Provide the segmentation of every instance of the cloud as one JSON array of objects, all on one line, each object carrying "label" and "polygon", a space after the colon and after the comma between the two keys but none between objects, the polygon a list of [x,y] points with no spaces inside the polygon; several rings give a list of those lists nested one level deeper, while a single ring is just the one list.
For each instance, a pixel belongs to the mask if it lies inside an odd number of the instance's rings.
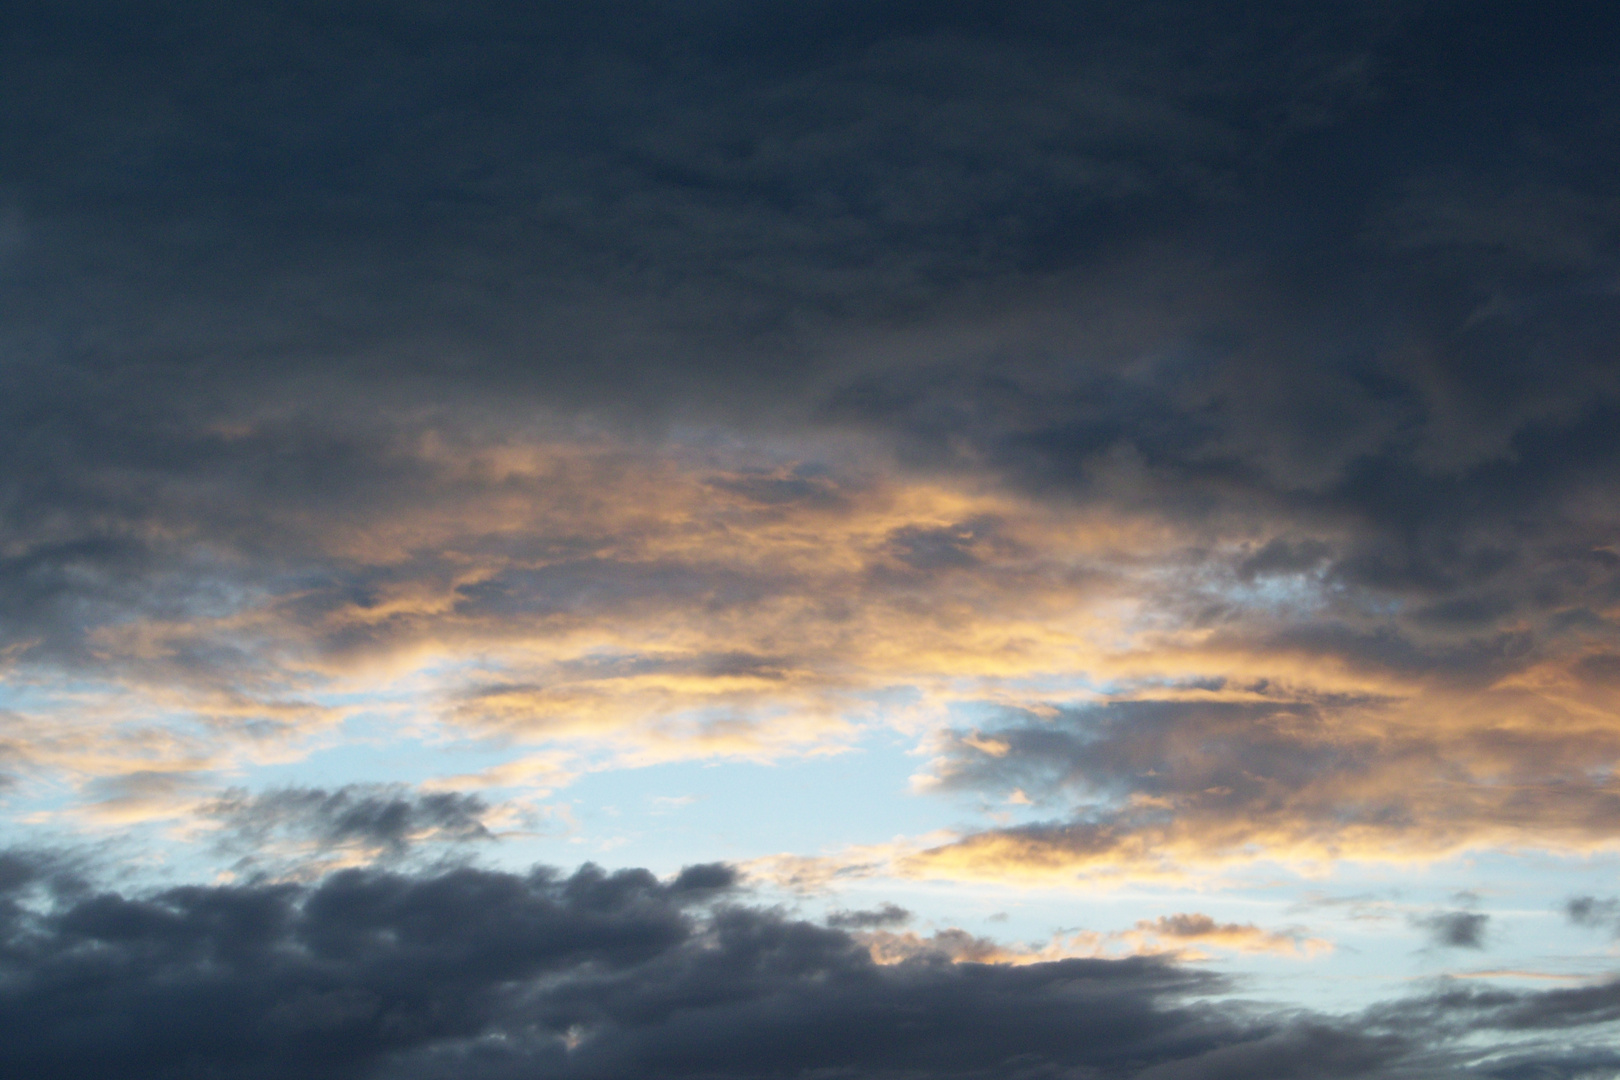
[{"label": "cloud", "polygon": [[[402,871],[513,826],[511,802],[606,768],[840,753],[887,724],[935,752],[918,788],[987,803],[1005,817],[837,855],[756,859],[746,869],[804,891],[883,874],[954,878],[1188,877],[1247,862],[1317,870],[1345,860],[1428,861],[1479,848],[1593,852],[1619,836],[1620,384],[1616,384],[1615,12],[1601,5],[1314,4],[744,3],[206,5],[19,0],[0,48],[0,767],[14,819],[219,840],[254,873],[379,861],[399,871],[115,898],[40,877],[14,909],[30,1009],[8,1071],[181,1075],[186,1050],[237,1074],[725,1073],[727,1039],[754,1073],[787,1071],[1247,1075],[1381,1069],[1390,1045],[1328,1021],[1204,1011],[1176,995],[1210,985],[1168,961],[1086,966],[1083,949],[1310,951],[1313,938],[1188,912],[1144,921],[1116,939],[1012,947],[953,930],[908,935],[880,909],[815,929],[770,912],[692,913],[669,884],[625,882],[648,953],[616,952],[556,878]],[[253,770],[344,746],[356,722],[403,746],[478,748],[420,786],[263,787]],[[1487,997],[1432,1009],[1445,1026],[1604,1015],[1598,998]],[[490,958],[476,928],[510,914],[509,939],[557,926],[581,959]],[[1485,915],[1429,912],[1439,941],[1480,944]],[[1571,1053],[1480,1066],[1575,1071],[1613,1058]],[[1050,1020],[1081,998],[1107,1040]],[[1579,925],[1613,924],[1605,899],[1570,906]],[[902,962],[875,968],[861,934],[881,935]],[[195,1014],[209,1038],[155,1021]]]},{"label": "cloud", "polygon": [[1076,954],[1055,948],[1048,951],[1009,946],[955,927],[938,930],[925,936],[909,931],[904,932],[848,927],[859,931],[856,936],[868,950],[874,962],[884,966],[914,961],[1018,965],[1063,959]]},{"label": "cloud", "polygon": [[254,793],[234,788],[200,804],[194,812],[216,831],[211,842],[239,859],[237,868],[296,864],[305,876],[349,863],[398,860],[423,847],[453,845],[496,839],[489,824],[495,816],[494,809],[477,795],[449,792],[418,793],[403,785],[352,784],[331,791],[314,788],[283,788]]},{"label": "cloud", "polygon": [[1333,951],[1331,941],[1307,936],[1302,930],[1268,931],[1249,923],[1220,923],[1202,913],[1186,913],[1138,921],[1131,929],[1119,931],[1059,931],[1048,941],[1024,945],[1006,944],[952,926],[924,936],[912,931],[898,932],[880,928],[882,924],[847,924],[879,964],[892,964],[919,959],[947,960],[954,963],[991,963],[1017,965],[1054,962],[1072,958],[1168,957],[1180,961],[1210,960],[1202,945],[1233,952],[1307,958]]},{"label": "cloud", "polygon": [[1378,1006],[1368,1011],[1368,1020],[1374,1024],[1402,1013],[1411,1027],[1449,1035],[1511,1035],[1512,1040],[1481,1056],[1507,1076],[1544,1074],[1577,1076],[1598,1075],[1613,1066],[1615,1056],[1606,1029],[1620,1014],[1616,1008],[1620,985],[1612,980],[1548,990],[1507,990],[1498,986],[1482,987],[1445,980],[1428,994]]},{"label": "cloud", "polygon": [[1485,948],[1486,930],[1490,919],[1489,915],[1475,912],[1451,911],[1415,917],[1411,920],[1413,925],[1427,932],[1433,945],[1443,948],[1458,948],[1481,949]]},{"label": "cloud", "polygon": [[[193,599],[197,610],[154,610],[142,604],[85,616],[66,651],[21,650],[13,668],[44,688],[71,674],[94,709],[80,709],[86,750],[150,727],[171,756],[183,737],[194,769],[216,770],[305,752],[366,700],[381,697],[402,727],[537,747],[520,756],[545,767],[527,771],[514,760],[456,784],[560,783],[588,768],[705,756],[766,758],[847,746],[868,695],[903,686],[924,693],[921,715],[997,682],[1071,667],[1102,604],[1117,600],[1118,574],[1106,566],[1130,526],[1095,522],[1080,532],[1042,508],[947,486],[920,484],[854,467],[813,477],[837,499],[761,498],[732,490],[732,480],[793,485],[808,465],[753,472],[732,453],[521,443],[448,447],[429,443],[404,452],[424,477],[403,505],[323,533],[314,521],[279,558],[299,571]],[[96,756],[64,743],[62,725],[18,715],[35,730],[18,743],[43,771],[122,772],[130,754]],[[958,521],[984,546],[972,566],[913,564],[893,547],[906,530],[955,528]],[[147,761],[146,771],[185,772],[184,764]]]},{"label": "cloud", "polygon": [[1272,1076],[1364,1076],[1401,1052],[1401,1040],[1288,1017],[1269,1020],[1185,999],[1219,990],[1219,980],[1152,959],[1070,960],[1019,967],[913,961],[877,966],[851,935],[742,905],[703,906],[735,879],[718,867],[691,868],[668,884],[643,871],[509,874],[466,868],[418,876],[346,869],[309,885],[190,886],[144,895],[59,890],[41,864],[14,856],[3,908],[6,1037],[0,1052],[9,1067],[45,1078],[113,1067],[137,1079],[203,1067],[218,1076],[508,1076],[751,1075],[825,1068],[878,1077],[942,1070],[956,1076],[1005,1075],[1006,1069],[1088,1069],[1101,1076],[1172,1075],[1217,1076],[1234,1055],[1264,1059]]},{"label": "cloud", "polygon": [[1185,913],[1136,922],[1134,930],[1121,935],[1122,939],[1161,943],[1173,949],[1189,946],[1206,945],[1246,953],[1266,953],[1289,956],[1309,956],[1333,950],[1332,944],[1324,939],[1306,936],[1300,931],[1268,931],[1249,923],[1220,923],[1203,913]]},{"label": "cloud", "polygon": [[1572,924],[1584,927],[1610,929],[1620,937],[1620,899],[1612,898],[1601,899],[1591,896],[1577,896],[1568,900],[1563,911]]},{"label": "cloud", "polygon": [[[102,683],[106,695],[68,727],[40,712],[12,715],[15,753],[39,774],[205,773],[302,753],[353,708],[311,701],[325,694],[394,694],[402,727],[516,744],[513,759],[478,776],[438,777],[436,787],[557,785],[588,769],[708,756],[761,759],[847,747],[876,716],[864,696],[904,687],[918,703],[881,719],[917,731],[937,721],[953,702],[990,702],[1028,711],[1069,710],[1066,722],[959,734],[937,779],[947,787],[1000,786],[1007,798],[1051,799],[1101,781],[1145,823],[1145,799],[1181,798],[1188,830],[1242,802],[1249,821],[1270,821],[1281,855],[1372,847],[1355,836],[1403,832],[1411,856],[1539,832],[1577,847],[1602,834],[1610,795],[1592,778],[1618,748],[1599,718],[1613,697],[1586,629],[1562,639],[1396,628],[1365,611],[1339,610],[1332,580],[1313,578],[1270,592],[1279,548],[1247,542],[1200,550],[1183,530],[860,468],[839,473],[789,464],[763,473],[692,450],[488,443],[451,449],[439,442],[400,452],[435,481],[361,531],[306,532],[300,576],[209,600],[218,608],[176,614],[137,607],[99,616],[80,629],[86,659],[22,654],[13,669],[44,684],[63,669]],[[1019,772],[1082,747],[1115,771],[1060,779]],[[1321,833],[1349,786],[1391,801],[1379,817],[1359,810],[1337,837]],[[972,559],[918,558],[918,537],[939,533],[972,547]],[[837,495],[762,499],[732,490],[738,478]],[[1461,803],[1416,776],[1441,762],[1474,796]],[[1269,794],[1232,770],[1253,754],[1266,764]],[[1232,831],[1192,847],[1218,855],[1250,842]],[[1514,798],[1504,776],[1547,790],[1540,802]],[[1103,681],[1123,690],[1090,711],[1079,705]],[[1401,824],[1413,815],[1427,821],[1428,837]],[[1126,792],[1129,772],[1155,777]]]},{"label": "cloud", "polygon": [[[1588,44],[1611,36],[1613,16],[1590,8],[1476,18],[1443,4],[1318,7],[987,5],[619,6],[586,15],[556,4],[369,11],[352,34],[346,16],[277,4],[258,16],[87,3],[25,8],[3,59],[7,132],[0,179],[8,393],[1,417],[0,643],[8,673],[58,692],[5,747],[16,790],[138,773],[227,775],[332,738],[355,695],[395,695],[402,729],[486,738],[556,768],[490,770],[481,781],[551,785],[588,769],[699,757],[766,759],[847,747],[883,691],[916,690],[925,703],[892,721],[918,732],[962,700],[1059,709],[1100,688],[1219,682],[1291,703],[1260,715],[1273,792],[1133,794],[1191,800],[1185,832],[1102,816],[981,838],[978,864],[1036,852],[1239,851],[1252,844],[1319,858],[1397,843],[1408,857],[1497,842],[1587,843],[1609,827],[1611,794],[1592,782],[1617,752],[1598,719],[1614,707],[1617,428],[1608,146],[1615,96]],[[1460,762],[1451,799],[1396,800],[1403,779],[1443,760]],[[1333,803],[1361,784],[1379,809],[1333,834]],[[1259,832],[1215,825],[1221,797],[1267,824]],[[1426,837],[1399,821],[1435,813]],[[1543,796],[1514,803],[1511,780]]]},{"label": "cloud", "polygon": [[853,930],[869,930],[907,923],[912,917],[912,912],[893,903],[885,903],[881,908],[867,910],[840,910],[830,913],[826,918],[827,925],[838,929]]},{"label": "cloud", "polygon": [[967,833],[953,842],[900,854],[896,863],[905,872],[929,876],[1176,874],[1232,863],[1267,860],[1306,866],[1340,859],[1427,860],[1470,847],[1524,843],[1589,850],[1608,844],[1617,807],[1611,787],[1576,763],[1607,761],[1617,748],[1601,725],[1575,716],[1551,730],[1533,730],[1524,698],[1494,703],[1473,697],[1474,714],[1442,713],[1445,700],[1313,699],[1264,685],[1258,691],[1198,689],[1183,698],[1119,700],[1042,715],[1009,714],[1009,726],[956,733],[943,739],[929,782],[933,788],[998,794],[1016,790],[1068,808],[1064,818]]},{"label": "cloud", "polygon": [[[805,893],[859,877],[1183,880],[1245,863],[1317,871],[1346,861],[1431,861],[1478,849],[1597,852],[1620,836],[1620,552],[1616,132],[1615,12],[1603,5],[910,3],[266,4],[243,6],[20,0],[0,58],[0,767],[15,820],[214,838],[244,870],[290,880],[116,896],[25,860],[8,862],[5,1071],[26,1075],[1024,1075],[1181,1077],[1613,1071],[1613,1051],[1550,1044],[1613,1018],[1611,987],[1547,995],[1442,989],[1399,1018],[1359,1023],[1196,1002],[1224,984],[1174,963],[1202,949],[1310,955],[1319,939],[1187,911],[1098,935],[1012,946],[955,929],[907,933],[880,909],[825,927],[722,901],[731,874],[525,876],[419,866],[513,825],[511,804],[604,768],[841,753],[886,724],[936,754],[917,785],[1005,815],[835,855],[751,859],[745,871]],[[479,750],[418,787],[263,787],[253,770],[344,746],[353,720],[404,746]],[[1486,916],[1462,910],[1420,916],[1444,947],[1481,946]],[[1568,908],[1581,926],[1615,922],[1595,896]],[[1492,1061],[1455,1049],[1458,1031],[1496,1042]]]},{"label": "cloud", "polygon": [[[1614,1062],[1604,1027],[1620,1015],[1612,982],[1534,992],[1472,986],[1449,980],[1339,1019],[1237,1001],[1224,980],[1151,955],[1117,959],[971,955],[988,944],[960,931],[942,931],[907,955],[876,962],[867,936],[792,919],[781,911],[739,903],[736,872],[720,864],[698,864],[663,882],[644,870],[498,872],[467,867],[411,872],[347,869],[304,883],[184,886],[132,894],[95,884],[92,867],[43,852],[9,852],[0,858],[0,1014],[6,1027],[0,1061],[32,1077],[70,1076],[112,1067],[138,1080],[204,1069],[219,1077],[371,1075],[399,1080],[452,1074],[482,1080],[517,1076],[745,1076],[834,1069],[856,1076],[895,1077],[926,1072],[964,1077],[1085,1070],[1098,1077],[1207,1080],[1240,1075],[1396,1080],[1400,1077],[1545,1074],[1581,1075]],[[1186,913],[1145,923],[1154,933],[1189,941],[1254,930]],[[1481,1048],[1479,1038],[1504,1036],[1512,1043]]]}]

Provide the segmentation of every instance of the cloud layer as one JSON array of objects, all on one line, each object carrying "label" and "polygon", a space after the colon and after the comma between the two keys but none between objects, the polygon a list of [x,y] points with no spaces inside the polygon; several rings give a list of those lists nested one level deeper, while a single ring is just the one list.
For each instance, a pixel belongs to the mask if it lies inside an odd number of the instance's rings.
[{"label": "cloud layer", "polygon": [[[1280,1077],[1466,1075],[1467,1055],[1443,1045],[1470,1030],[1573,1031],[1615,1018],[1614,986],[1529,994],[1446,989],[1350,1022],[1199,1001],[1222,988],[1219,979],[1156,959],[1069,959],[1018,966],[929,953],[881,966],[852,935],[726,899],[736,877],[722,865],[696,866],[663,883],[640,870],[507,873],[465,869],[417,875],[347,869],[308,885],[191,886],[141,896],[104,891],[39,857],[12,852],[3,863],[4,1061],[30,1076],[71,1076],[110,1069],[131,1077],[526,1076],[768,1076],[821,1068],[855,1076],[1081,1075],[1208,1078],[1262,1074]],[[1213,930],[1184,915],[1155,927],[1173,936],[1203,937]],[[1573,1052],[1526,1043],[1520,1055],[1560,1068]]]},{"label": "cloud layer", "polygon": [[[507,739],[592,737],[627,761],[722,753],[764,756],[847,741],[852,694],[918,684],[945,701],[939,671],[1022,679],[1022,705],[1063,704],[1063,677],[1101,687],[1150,676],[1282,687],[1291,707],[1336,695],[1398,699],[1397,759],[1463,748],[1469,791],[1533,716],[1563,730],[1519,755],[1559,778],[1604,767],[1616,660],[1614,245],[1618,210],[1600,180],[1612,109],[1598,8],[1480,17],[1451,5],[1387,5],[1339,15],[1279,3],[1250,19],[1159,10],[813,5],[795,16],[738,3],[577,13],[546,5],[317,12],[294,3],[247,14],[110,5],[24,7],[7,48],[7,394],[3,657],[22,685],[110,679],[121,698],[64,724],[14,705],[8,767],[99,775],[98,747],[157,775],[237,768],[341,722],[320,694],[435,666],[440,716]],[[1548,827],[1577,834],[1603,820],[1603,792],[1585,792]],[[1404,735],[1458,709],[1483,716],[1474,732]],[[564,754],[530,768],[561,780],[582,765]],[[1507,148],[1491,133],[1511,101],[1517,126]]]},{"label": "cloud layer", "polygon": [[507,874],[465,870],[415,878],[372,871],[343,871],[312,886],[187,887],[140,898],[89,890],[14,855],[6,864],[4,1055],[11,1068],[42,1078],[111,1069],[132,1077],[225,1076],[762,1076],[815,1068],[878,1076],[935,1073],[969,1076],[1080,1067],[1101,1075],[1171,1075],[1238,1055],[1270,1061],[1285,1075],[1304,1075],[1312,1050],[1328,1054],[1332,1076],[1387,1058],[1395,1044],[1303,1023],[1277,1025],[1187,1004],[1181,999],[1217,988],[1212,978],[1149,960],[1071,960],[1022,969],[921,960],[880,968],[849,935],[740,905],[701,908],[733,882],[723,867],[693,867],[666,884],[643,871]]},{"label": "cloud layer", "polygon": [[[1264,966],[1356,954],[1278,919],[1188,899],[1011,944],[924,911],[928,888],[1222,887],[1221,874],[1326,875],[1455,859],[1605,857],[1620,834],[1620,198],[1620,76],[1613,5],[1208,3],[744,2],[206,4],[23,0],[0,33],[0,792],[10,833],[115,843],[135,865],[121,893],[71,877],[60,855],[6,861],[0,1056],[27,1075],[255,1076],[1311,1076],[1578,1075],[1615,1067],[1600,1027],[1616,1018],[1610,981],[1539,993],[1438,984],[1349,1020],[1214,1000],[1238,986],[1188,966],[1204,955]],[[891,793],[854,764],[809,815],[827,835],[754,845],[736,860],[796,898],[854,883],[915,891],[843,899],[824,925],[738,897],[710,852],[687,877],[493,869],[552,797],[616,770],[859,759],[881,742],[919,751],[912,788],[948,824],[846,822]],[[1434,958],[1531,938],[1523,913],[1434,898],[1390,902]],[[1578,927],[1614,929],[1611,890],[1576,873],[1549,896]],[[233,877],[161,891],[140,876],[200,863]]]}]

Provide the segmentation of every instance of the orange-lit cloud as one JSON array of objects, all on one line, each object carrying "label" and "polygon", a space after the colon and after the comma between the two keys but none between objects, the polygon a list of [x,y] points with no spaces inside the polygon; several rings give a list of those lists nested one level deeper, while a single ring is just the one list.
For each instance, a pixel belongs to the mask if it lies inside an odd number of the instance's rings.
[{"label": "orange-lit cloud", "polygon": [[759,758],[840,748],[874,715],[863,696],[903,687],[923,693],[915,718],[885,713],[883,723],[924,724],[948,701],[989,696],[1024,701],[1007,683],[1079,672],[1113,617],[1097,606],[1121,602],[1108,560],[1138,538],[1134,526],[1096,522],[1076,532],[1073,521],[1003,497],[865,476],[720,466],[712,462],[570,446],[496,447],[456,453],[427,438],[415,457],[445,487],[429,499],[362,522],[319,522],[305,538],[325,565],[315,580],[237,591],[225,604],[112,620],[85,628],[104,692],[92,704],[95,731],[127,729],[158,708],[195,729],[210,761],[242,754],[295,752],[343,713],[313,703],[324,694],[407,693],[422,705],[400,723],[523,744],[602,750],[624,765],[711,755]]},{"label": "orange-lit cloud", "polygon": [[[221,591],[210,603],[167,604],[86,625],[83,640],[96,662],[76,696],[7,719],[9,770],[22,777],[66,779],[117,821],[183,811],[191,795],[92,795],[98,778],[145,777],[226,776],[310,751],[360,708],[387,715],[400,734],[427,742],[476,739],[507,748],[507,762],[428,783],[541,794],[586,771],[695,758],[767,759],[843,751],[875,724],[902,729],[935,747],[917,788],[980,792],[1030,820],[895,852],[882,871],[926,877],[1050,878],[1182,874],[1193,868],[1266,860],[1307,868],[1340,859],[1430,859],[1477,846],[1550,845],[1582,850],[1608,843],[1620,818],[1617,652],[1603,611],[1561,630],[1508,610],[1492,624],[1464,626],[1368,605],[1322,571],[1335,533],[1268,539],[1268,519],[1195,526],[1150,513],[1033,499],[994,486],[911,476],[871,462],[818,469],[739,453],[582,441],[454,440],[429,431],[394,448],[426,486],[396,503],[303,519],[300,544],[311,569]],[[49,685],[43,662],[15,650],[6,658],[13,680]],[[969,705],[986,718],[971,730],[952,730],[949,710]]]},{"label": "orange-lit cloud", "polygon": [[1332,942],[1296,931],[1268,931],[1249,923],[1219,923],[1207,915],[1192,912],[1139,921],[1131,929],[1119,931],[1073,931],[1057,934],[1048,942],[1032,946],[1007,945],[954,927],[923,935],[910,931],[870,930],[857,935],[878,963],[890,964],[919,959],[944,959],[957,963],[1033,964],[1077,957],[1169,956],[1184,960],[1210,959],[1204,947],[1246,954],[1267,954],[1295,958],[1308,958],[1332,951]]}]

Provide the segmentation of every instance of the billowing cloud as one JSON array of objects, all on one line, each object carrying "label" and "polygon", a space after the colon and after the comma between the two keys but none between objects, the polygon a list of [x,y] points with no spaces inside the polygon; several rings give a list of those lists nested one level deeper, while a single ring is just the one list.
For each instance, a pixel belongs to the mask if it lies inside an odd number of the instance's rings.
[{"label": "billowing cloud", "polygon": [[139,897],[62,886],[24,855],[6,861],[4,1058],[10,1068],[45,1078],[113,1068],[130,1077],[178,1075],[201,1068],[219,1076],[502,1076],[762,1075],[813,1068],[876,1076],[911,1075],[918,1067],[961,1076],[1004,1074],[1006,1069],[1087,1069],[1100,1076],[1223,1075],[1221,1062],[1238,1055],[1268,1060],[1271,1076],[1357,1076],[1400,1053],[1402,1041],[1289,1018],[1270,1021],[1185,1000],[1218,989],[1218,980],[1153,960],[1072,960],[1021,967],[915,961],[881,967],[849,935],[736,904],[706,908],[734,879],[717,867],[694,867],[666,883],[643,871],[508,874],[466,869],[419,877],[349,869],[311,885],[187,887]]},{"label": "billowing cloud", "polygon": [[[1341,1019],[1261,1008],[1223,997],[1224,981],[1157,957],[1035,960],[951,954],[969,935],[936,934],[935,948],[877,963],[864,937],[737,902],[735,873],[718,864],[693,866],[663,882],[642,870],[504,873],[466,867],[413,874],[351,868],[305,884],[187,886],[139,894],[106,891],[77,870],[41,854],[13,852],[0,861],[4,1024],[0,1060],[30,1076],[55,1077],[113,1068],[130,1077],[168,1077],[202,1069],[220,1077],[435,1076],[758,1076],[814,1068],[878,1077],[928,1074],[969,1077],[1067,1069],[1109,1078],[1338,1077],[1474,1076],[1476,1061],[1516,1060],[1525,1070],[1607,1062],[1596,1041],[1616,1013],[1612,983],[1532,993],[1445,985]],[[1151,923],[1154,933],[1197,940],[1240,930],[1194,914]],[[1514,1046],[1480,1056],[1468,1035],[1511,1032]]]},{"label": "billowing cloud", "polygon": [[[1592,728],[1615,696],[1615,393],[1607,352],[1616,312],[1608,268],[1617,213],[1594,160],[1613,101],[1584,47],[1608,24],[1588,10],[1536,18],[1534,35],[1585,59],[1545,65],[1519,56],[1520,15],[1480,22],[1435,4],[1338,13],[1285,5],[1259,20],[1147,7],[892,10],[860,15],[835,3],[796,17],[742,4],[581,17],[554,6],[370,13],[358,40],[294,5],[257,19],[91,5],[25,11],[7,57],[6,280],[5,548],[0,553],[0,654],[16,681],[102,680],[105,699],[15,709],[38,722],[6,748],[13,775],[226,774],[333,736],[356,690],[432,701],[408,726],[440,722],[513,743],[581,742],[554,772],[693,756],[770,757],[846,746],[870,694],[919,686],[933,706],[968,698],[1065,705],[1053,688],[1160,679],[1285,687],[1295,700],[1347,695],[1407,702],[1398,726],[1479,711],[1475,742],[1519,738],[1531,715]],[[1510,95],[1526,148],[1507,168],[1490,118],[1507,73],[1538,91]],[[1545,751],[1592,773],[1612,754],[1603,734],[1582,732]],[[1602,807],[1560,807],[1554,831],[1583,832]],[[208,75],[183,58],[227,57]]]},{"label": "billowing cloud", "polygon": [[[1018,3],[863,0],[309,5],[16,0],[0,38],[0,780],[12,830],[83,830],[134,848],[125,896],[7,862],[7,1065],[31,1076],[960,1075],[1197,1077],[1591,1072],[1614,1055],[1542,1042],[1612,1020],[1607,983],[1545,995],[1446,986],[1415,1000],[1416,1027],[1199,1005],[1225,985],[1170,958],[1326,956],[1326,937],[1180,897],[1135,909],[1089,939],[1030,917],[1032,945],[986,939],[929,907],[949,886],[1219,885],[1240,867],[1286,880],[1484,852],[1603,858],[1620,834],[1620,200],[1615,199],[1620,15],[1607,4]],[[855,805],[904,788],[853,766],[789,841],[725,838],[739,871],[798,897],[890,884],[816,927],[763,907],[688,905],[732,881],[712,867],[691,890],[646,876],[423,869],[526,825],[540,798],[616,769],[846,760],[920,749],[913,790],[927,808],[891,830]],[[1388,909],[1449,949],[1510,942],[1447,886]],[[1586,927],[1614,926],[1604,887],[1571,879],[1532,901]],[[242,879],[157,893],[135,881],[180,849]],[[1468,1059],[1454,1034],[1497,1044],[1496,1058]]]}]

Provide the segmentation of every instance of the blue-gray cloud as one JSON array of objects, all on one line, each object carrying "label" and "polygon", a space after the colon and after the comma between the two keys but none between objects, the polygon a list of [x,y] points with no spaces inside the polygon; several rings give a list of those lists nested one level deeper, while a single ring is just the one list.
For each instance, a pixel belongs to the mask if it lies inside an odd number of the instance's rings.
[{"label": "blue-gray cloud", "polygon": [[880,968],[850,935],[737,904],[705,908],[736,879],[720,867],[690,868],[668,884],[643,871],[508,874],[466,869],[420,877],[346,870],[313,885],[183,887],[140,897],[77,888],[54,899],[50,870],[16,854],[1,865],[5,1037],[0,1054],[9,1069],[44,1078],[110,1070],[134,1078],[206,1075],[230,1077],[760,1076],[830,1069],[857,1076],[980,1075],[1081,1068],[1102,1076],[1133,1076],[1157,1066],[1213,1077],[1234,1057],[1267,1062],[1270,1076],[1349,1076],[1390,1059],[1400,1041],[1290,1020],[1267,1022],[1182,1001],[1219,988],[1214,977],[1151,961],[1066,961],[1021,969],[923,960]]},{"label": "blue-gray cloud", "polygon": [[1423,930],[1428,934],[1433,945],[1444,948],[1458,948],[1481,949],[1485,948],[1486,932],[1490,919],[1488,914],[1465,911],[1435,912],[1412,919],[1413,925]]},{"label": "blue-gray cloud", "polygon": [[[1235,569],[1249,581],[1305,573],[1341,598],[1343,617],[1282,634],[1284,641],[1373,663],[1450,665],[1496,676],[1545,641],[1580,633],[1615,648],[1605,606],[1620,588],[1606,503],[1620,445],[1611,363],[1620,214],[1606,190],[1615,83],[1601,51],[1614,14],[1580,3],[1547,13],[1417,3],[1324,12],[1319,5],[1150,5],[811,4],[789,13],[750,3],[419,7],[136,4],[19,5],[5,42],[0,200],[5,203],[4,552],[0,554],[2,632],[42,656],[82,656],[85,623],[197,607],[240,587],[295,588],[366,573],[326,563],[320,538],[446,494],[415,449],[426,435],[504,435],[538,411],[652,432],[694,421],[773,435],[862,428],[922,468],[986,472],[1049,498],[1104,501],[1253,541]],[[933,569],[972,553],[944,533],[896,541]],[[226,648],[185,658],[194,667],[253,665]]]},{"label": "blue-gray cloud", "polygon": [[17,1073],[50,1078],[111,1070],[128,1077],[465,1077],[778,1076],[824,1069],[855,1077],[1047,1075],[1078,1070],[1105,1078],[1212,1080],[1246,1074],[1285,1078],[1519,1075],[1472,1069],[1466,1035],[1512,1032],[1516,1045],[1508,1057],[1523,1073],[1613,1061],[1594,1041],[1619,1008],[1615,984],[1533,993],[1447,985],[1338,1019],[1221,1000],[1223,979],[1156,959],[1068,960],[1022,966],[953,962],[932,952],[884,967],[853,935],[738,901],[735,874],[720,864],[693,866],[663,883],[643,870],[509,873],[467,868],[411,874],[346,869],[313,883],[178,887],[135,895],[110,891],[45,853],[11,852],[0,858],[0,1061]]},{"label": "blue-gray cloud", "polygon": [[328,854],[335,849],[354,849],[388,858],[399,858],[421,843],[454,844],[495,839],[483,820],[491,808],[480,797],[456,792],[416,793],[401,785],[357,784],[329,790],[314,788],[281,788],[253,794],[233,789],[202,805],[200,813],[221,826],[220,846],[251,861],[261,855],[273,857],[275,846],[284,842]]}]

